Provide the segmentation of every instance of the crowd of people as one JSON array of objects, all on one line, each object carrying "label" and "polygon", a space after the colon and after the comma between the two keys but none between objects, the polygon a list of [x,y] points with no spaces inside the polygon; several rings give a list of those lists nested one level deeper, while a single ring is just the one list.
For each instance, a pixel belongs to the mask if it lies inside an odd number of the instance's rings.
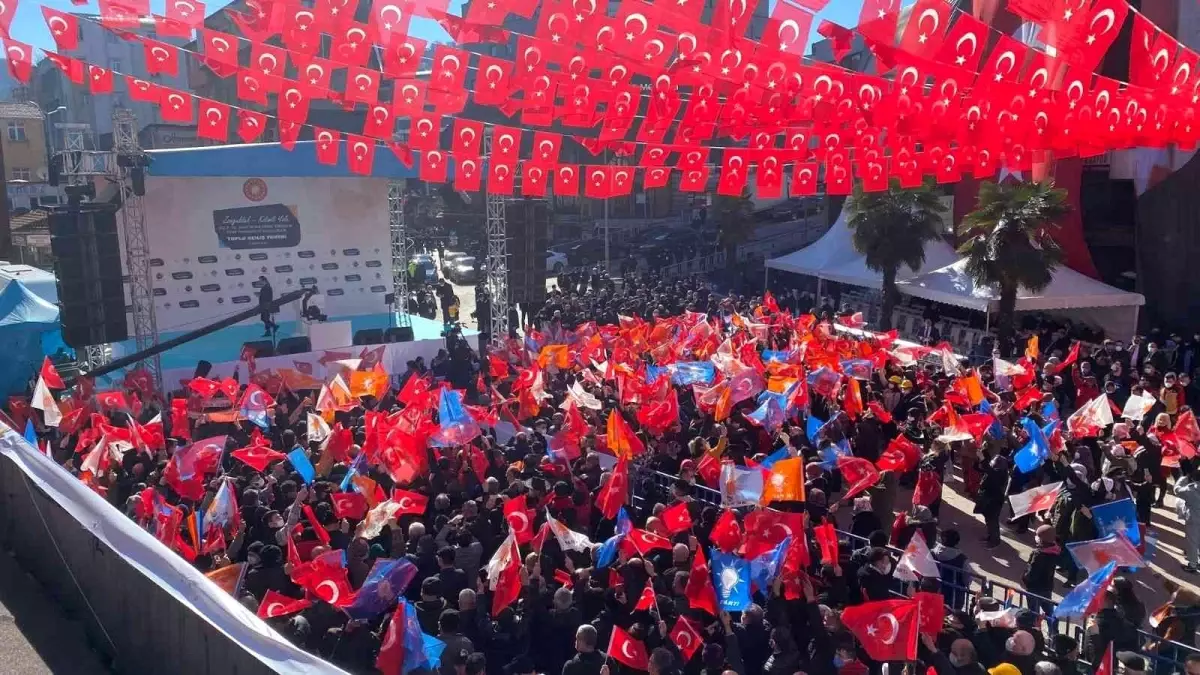
[{"label": "crowd of people", "polygon": [[[1145,542],[1154,531],[1152,508],[1171,493],[1186,540],[1188,573],[1200,566],[1200,465],[1194,459],[1190,402],[1200,401],[1185,362],[1169,363],[1155,344],[1107,342],[1094,354],[1050,334],[1032,335],[1025,352],[968,370],[945,348],[902,344],[886,333],[844,333],[833,313],[805,314],[800,298],[721,296],[697,279],[667,281],[633,273],[620,280],[565,277],[504,348],[479,354],[458,338],[428,366],[419,358],[378,386],[379,358],[331,368],[320,389],[292,390],[265,371],[231,384],[200,378],[168,396],[73,392],[58,395],[67,415],[55,428],[33,410],[9,411],[18,430],[29,415],[53,458],[254,610],[287,639],[353,673],[439,671],[444,675],[611,675],[617,672],[846,675],[929,668],[944,675],[1078,675],[1113,659],[1125,671],[1200,674],[1200,657],[1190,650],[1200,618],[1200,595],[1190,588],[1174,588],[1167,606],[1147,607],[1122,571],[1107,579],[1091,605],[1082,640],[1056,630],[1054,597],[1089,578],[1067,546],[1100,538],[1095,509],[1130,497]],[[1010,581],[1030,594],[1009,604],[975,594],[963,532],[945,524],[944,483],[956,474],[984,522],[986,546],[998,546],[1002,527],[1033,543],[1034,551]],[[861,631],[859,609],[925,593],[938,599],[904,656],[880,658],[880,644],[897,642],[899,609]],[[1042,509],[1014,518],[1009,499],[1062,482]],[[925,546],[937,567],[904,575]],[[421,652],[421,633],[438,639],[440,654]],[[1132,396],[1146,403],[1122,419]],[[1159,642],[1148,645],[1139,630],[1155,631]]]}]

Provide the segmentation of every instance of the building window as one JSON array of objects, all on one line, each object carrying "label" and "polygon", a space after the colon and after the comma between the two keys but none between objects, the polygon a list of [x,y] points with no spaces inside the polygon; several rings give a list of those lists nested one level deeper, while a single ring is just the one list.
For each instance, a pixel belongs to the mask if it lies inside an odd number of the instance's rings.
[{"label": "building window", "polygon": [[118,73],[123,73],[122,64],[121,59],[111,58],[108,61],[108,65],[109,69]]},{"label": "building window", "polygon": [[11,121],[7,123],[7,129],[8,139],[11,141],[26,141],[27,139],[25,127],[22,122],[13,122]]},{"label": "building window", "polygon": [[30,181],[32,177],[31,171],[29,168],[21,167],[12,167],[11,172],[11,179],[18,181]]}]

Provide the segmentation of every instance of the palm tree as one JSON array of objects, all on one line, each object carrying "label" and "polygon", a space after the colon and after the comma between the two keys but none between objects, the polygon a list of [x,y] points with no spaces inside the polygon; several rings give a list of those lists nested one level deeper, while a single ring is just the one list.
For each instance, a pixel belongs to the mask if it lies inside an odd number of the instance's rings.
[{"label": "palm tree", "polygon": [[744,194],[739,196],[714,195],[711,213],[711,218],[717,227],[719,244],[725,251],[726,269],[736,267],[736,254],[739,246],[749,240],[756,227],[752,219],[753,204],[749,197]]},{"label": "palm tree", "polygon": [[919,271],[925,260],[925,244],[941,237],[943,225],[942,215],[946,209],[935,192],[931,181],[919,188],[909,189],[900,188],[898,179],[893,179],[886,192],[864,193],[860,185],[856,187],[854,197],[848,205],[850,216],[847,220],[856,250],[865,256],[865,263],[868,268],[882,275],[882,314],[880,325],[885,331],[891,327],[893,310],[898,300],[896,281],[901,267],[906,266],[914,272]]},{"label": "palm tree", "polygon": [[1027,182],[1012,184],[985,182],[980,187],[978,206],[962,221],[961,232],[966,238],[958,252],[966,257],[966,271],[978,286],[996,286],[1000,295],[996,322],[1001,353],[1007,355],[1012,351],[1015,332],[1015,307],[1019,289],[1023,287],[1036,293],[1044,289],[1052,282],[1054,270],[1064,255],[1052,235],[1057,223],[1070,209],[1066,202],[1066,191],[1054,188],[1052,182]]}]

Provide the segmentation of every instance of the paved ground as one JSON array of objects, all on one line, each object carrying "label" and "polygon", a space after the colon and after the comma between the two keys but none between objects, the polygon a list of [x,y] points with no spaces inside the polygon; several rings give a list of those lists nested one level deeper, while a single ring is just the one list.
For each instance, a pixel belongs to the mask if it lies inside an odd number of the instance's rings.
[{"label": "paved ground", "polygon": [[113,672],[106,667],[101,657],[90,648],[81,625],[69,619],[42,587],[19,567],[13,558],[4,552],[0,552],[0,656],[0,672],[10,675],[36,675],[47,674],[96,675]]}]

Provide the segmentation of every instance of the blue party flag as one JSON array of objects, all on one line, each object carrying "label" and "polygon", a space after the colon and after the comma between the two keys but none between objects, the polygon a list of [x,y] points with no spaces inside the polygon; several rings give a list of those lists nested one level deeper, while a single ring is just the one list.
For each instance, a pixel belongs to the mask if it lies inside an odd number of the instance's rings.
[{"label": "blue party flag", "polygon": [[1127,498],[1091,507],[1093,521],[1101,538],[1112,534],[1121,533],[1135,546],[1140,545],[1142,540],[1134,503],[1131,499]]},{"label": "blue party flag", "polygon": [[422,633],[422,651],[425,658],[424,668],[428,670],[439,671],[441,664],[441,657],[446,647],[446,643],[435,637]]},{"label": "blue party flag", "polygon": [[366,453],[359,453],[351,463],[347,472],[340,485],[340,491],[345,492],[349,491],[352,485],[352,479],[357,474],[363,473],[366,466]]},{"label": "blue party flag", "polygon": [[806,435],[810,443],[816,444],[818,435],[827,422],[818,418],[814,415],[810,415],[807,420],[806,425]]},{"label": "blue party flag", "polygon": [[24,438],[35,450],[39,449],[38,440],[36,432],[33,424],[32,419],[28,419],[24,431]]},{"label": "blue party flag", "polygon": [[633,529],[633,525],[623,505],[621,506],[618,511],[616,519],[616,532],[623,535],[628,535]]},{"label": "blue party flag", "polygon": [[750,560],[750,577],[755,587],[764,592],[769,588],[771,583],[783,569],[783,565],[791,542],[791,536],[786,536],[774,549],[769,550]]},{"label": "blue party flag", "polygon": [[597,568],[602,569],[611,565],[617,558],[620,541],[625,537],[621,534],[616,534],[601,544],[596,553],[596,564]]},{"label": "blue party flag", "polygon": [[450,389],[441,389],[438,406],[438,418],[440,430],[433,435],[430,440],[434,445],[442,447],[465,445],[482,433],[473,416],[462,407],[462,394],[458,391]]},{"label": "blue party flag", "polygon": [[307,484],[312,484],[316,476],[315,469],[302,447],[297,446],[288,453],[288,457],[295,470],[300,474]]},{"label": "blue party flag", "polygon": [[767,470],[771,469],[777,462],[790,457],[789,449],[785,446],[776,451],[764,459],[760,466],[762,469]]},{"label": "blue party flag", "polygon": [[[236,497],[230,481],[222,480],[217,492],[204,514],[203,519],[207,526],[215,526],[226,529],[240,522],[240,514]],[[198,525],[198,534],[203,538],[205,534],[205,528]]]},{"label": "blue party flag", "polygon": [[405,557],[397,559],[377,559],[371,569],[366,579],[356,594],[352,604],[342,610],[353,620],[369,620],[386,611],[394,605],[397,600],[405,591],[417,573],[417,567]]},{"label": "blue party flag", "polygon": [[784,413],[778,402],[774,397],[770,397],[765,401],[754,411],[745,415],[746,418],[756,425],[764,428],[773,433],[781,426],[784,420]]},{"label": "blue party flag", "polygon": [[786,351],[774,350],[764,350],[762,353],[762,357],[763,361],[768,363],[772,361],[783,363],[788,363],[790,359],[794,356],[794,351],[790,350]]},{"label": "blue party flag", "polygon": [[1095,613],[1101,601],[1102,596],[1115,574],[1116,562],[1110,562],[1092,573],[1085,581],[1077,586],[1068,593],[1054,610],[1053,617],[1059,619],[1080,619]]},{"label": "blue party flag", "polygon": [[830,471],[837,467],[838,463],[841,458],[845,458],[854,457],[847,440],[843,439],[835,444],[830,445],[824,448],[819,451],[820,465],[823,469]]},{"label": "blue party flag", "polygon": [[668,372],[668,368],[664,366],[654,366],[652,365],[647,367],[645,377],[645,382],[648,384],[654,384],[663,374]]},{"label": "blue party flag", "polygon": [[1061,419],[1058,407],[1055,401],[1051,400],[1043,404],[1041,412],[1043,419],[1048,420],[1057,420]]},{"label": "blue party flag", "polygon": [[1013,457],[1017,469],[1022,473],[1030,473],[1042,465],[1049,455],[1049,444],[1044,431],[1028,416],[1021,420],[1022,427],[1031,439]]},{"label": "blue party flag", "polygon": [[841,362],[842,371],[848,376],[861,380],[870,380],[874,367],[874,363],[868,359],[849,359]]},{"label": "blue party flag", "polygon": [[707,384],[715,378],[715,366],[710,361],[698,362],[678,362],[667,366],[671,376],[672,385],[683,386],[700,383]]},{"label": "blue party flag", "polygon": [[751,605],[750,587],[751,583],[750,563],[744,559],[734,555],[723,553],[715,549],[710,549],[710,564],[712,571],[714,586],[717,593],[720,609],[727,611],[743,611]]},{"label": "blue party flag", "polygon": [[993,420],[988,429],[988,433],[994,438],[1002,438],[1004,435],[1004,430],[999,420],[996,416],[991,405],[986,398],[980,401],[979,411],[985,414],[991,415]]},{"label": "blue party flag", "polygon": [[419,668],[425,667],[426,660],[424,635],[420,627],[416,608],[406,600],[401,599],[405,606],[404,617],[404,625],[402,631],[402,641],[404,657],[404,661],[402,669],[404,673],[408,673]]}]

